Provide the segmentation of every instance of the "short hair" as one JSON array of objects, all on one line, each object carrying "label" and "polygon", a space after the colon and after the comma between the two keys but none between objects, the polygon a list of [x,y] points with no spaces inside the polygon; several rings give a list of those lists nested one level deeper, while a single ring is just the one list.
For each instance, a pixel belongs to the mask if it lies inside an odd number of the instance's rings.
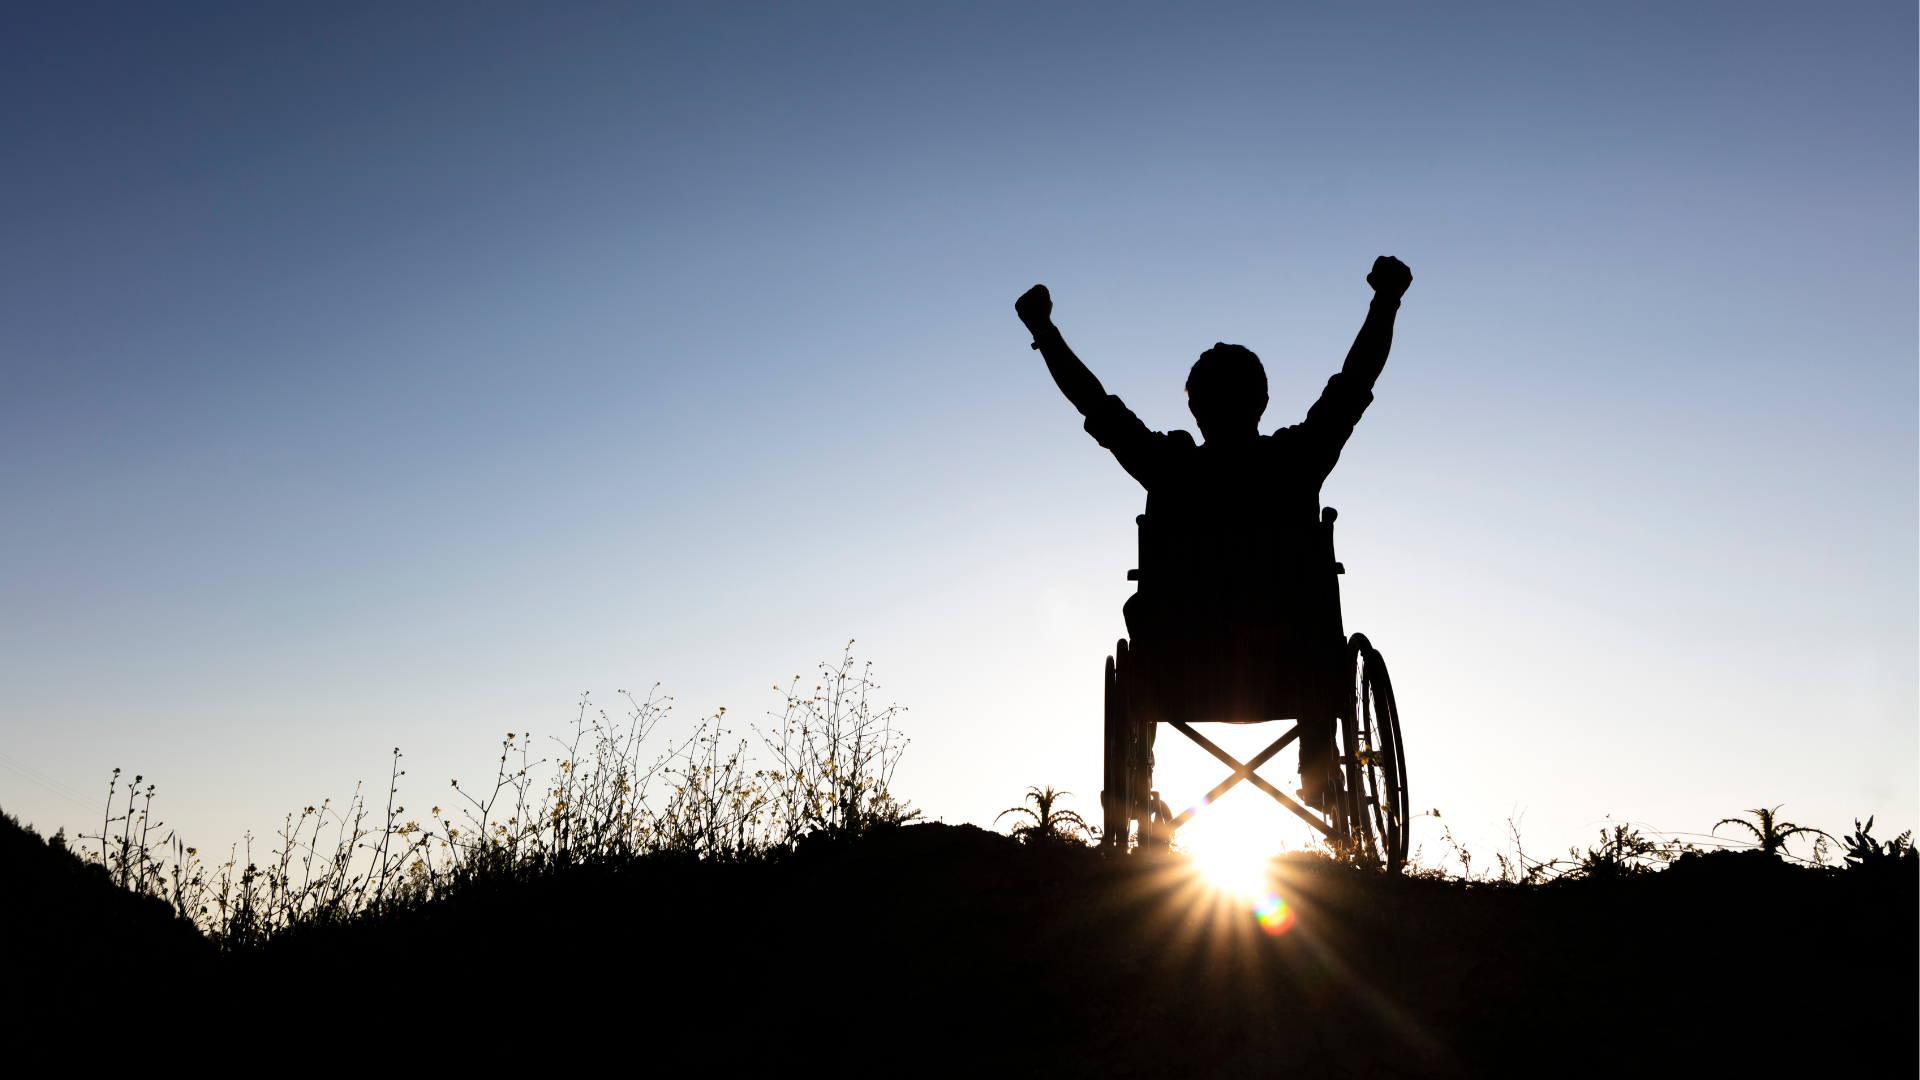
[{"label": "short hair", "polygon": [[1246,347],[1221,342],[1202,353],[1190,370],[1185,386],[1190,397],[1199,391],[1216,398],[1264,398],[1268,392],[1267,376],[1259,357]]}]

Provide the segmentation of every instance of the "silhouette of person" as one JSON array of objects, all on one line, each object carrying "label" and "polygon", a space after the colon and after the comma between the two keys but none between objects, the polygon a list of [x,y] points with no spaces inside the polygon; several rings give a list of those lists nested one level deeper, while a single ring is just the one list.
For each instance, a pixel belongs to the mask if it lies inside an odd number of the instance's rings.
[{"label": "silhouette of person", "polygon": [[1366,278],[1376,294],[1340,372],[1332,376],[1303,422],[1262,436],[1257,428],[1268,403],[1267,375],[1257,355],[1242,346],[1220,342],[1200,355],[1185,381],[1189,408],[1203,435],[1198,445],[1187,431],[1151,432],[1076,356],[1052,321],[1052,299],[1044,284],[1031,288],[1014,305],[1060,390],[1085,418],[1084,428],[1147,490],[1138,592],[1123,606],[1133,655],[1145,676],[1142,706],[1157,719],[1255,721],[1288,718],[1299,719],[1301,794],[1309,805],[1325,808],[1338,782],[1332,771],[1333,721],[1341,702],[1344,652],[1326,531],[1321,527],[1320,490],[1372,396],[1390,350],[1396,312],[1413,276],[1396,257],[1378,258]]}]

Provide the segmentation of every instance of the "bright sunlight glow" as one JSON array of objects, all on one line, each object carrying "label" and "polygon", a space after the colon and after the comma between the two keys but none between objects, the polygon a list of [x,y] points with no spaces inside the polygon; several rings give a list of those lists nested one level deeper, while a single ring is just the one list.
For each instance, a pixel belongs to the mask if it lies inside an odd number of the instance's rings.
[{"label": "bright sunlight glow", "polygon": [[1294,925],[1294,909],[1274,891],[1269,860],[1280,845],[1269,824],[1256,814],[1224,812],[1217,806],[1209,808],[1204,825],[1197,819],[1191,833],[1180,838],[1179,845],[1193,856],[1204,878],[1239,904],[1248,904],[1264,930],[1271,935],[1283,934]]},{"label": "bright sunlight glow", "polygon": [[1259,896],[1267,891],[1265,854],[1256,849],[1238,849],[1231,845],[1221,844],[1210,844],[1201,849],[1196,847],[1195,856],[1201,872],[1210,882],[1220,889],[1250,898]]},{"label": "bright sunlight glow", "polygon": [[1177,838],[1178,845],[1193,856],[1203,875],[1218,888],[1254,900],[1270,892],[1267,861],[1279,850],[1280,840],[1258,815],[1246,813],[1243,807],[1217,804],[1205,809]]}]

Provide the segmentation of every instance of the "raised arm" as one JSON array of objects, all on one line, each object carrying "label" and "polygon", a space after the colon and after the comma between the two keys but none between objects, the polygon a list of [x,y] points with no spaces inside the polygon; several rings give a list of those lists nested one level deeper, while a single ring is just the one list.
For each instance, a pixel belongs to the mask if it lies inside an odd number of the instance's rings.
[{"label": "raised arm", "polygon": [[1395,257],[1383,256],[1377,259],[1366,280],[1376,291],[1367,316],[1344,362],[1342,373],[1358,384],[1358,388],[1370,390],[1382,371],[1391,349],[1394,323],[1401,298],[1411,284],[1412,276],[1409,268]]},{"label": "raised arm", "polygon": [[1052,301],[1045,285],[1036,285],[1016,301],[1016,313],[1034,336],[1033,348],[1040,351],[1058,387],[1083,416],[1090,416],[1095,408],[1105,401],[1107,395],[1101,383],[1073,352],[1051,320]]}]

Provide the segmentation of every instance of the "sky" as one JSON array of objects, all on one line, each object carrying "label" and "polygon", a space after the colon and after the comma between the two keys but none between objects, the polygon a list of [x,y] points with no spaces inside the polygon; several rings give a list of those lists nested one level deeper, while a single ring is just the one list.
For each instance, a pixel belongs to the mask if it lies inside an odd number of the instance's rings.
[{"label": "sky", "polygon": [[[93,831],[112,768],[157,783],[159,816],[206,849],[273,832],[286,812],[381,781],[396,746],[423,807],[456,778],[484,778],[505,732],[561,733],[580,706],[659,683],[683,734],[718,709],[741,735],[851,640],[912,736],[896,787],[931,818],[987,824],[1033,784],[1070,789],[1081,812],[1098,810],[1101,664],[1119,639],[1143,491],[1080,428],[1011,310],[1022,290],[1046,282],[1068,341],[1153,429],[1193,428],[1180,388],[1192,359],[1218,340],[1248,345],[1269,367],[1267,430],[1299,421],[1365,316],[1372,259],[1392,253],[1413,267],[1391,360],[1322,500],[1338,509],[1346,624],[1383,650],[1402,706],[1416,836],[1431,858],[1448,834],[1489,859],[1516,822],[1531,853],[1587,842],[1611,817],[1690,834],[1754,806],[1837,833],[1874,814],[1882,837],[1916,824],[1920,542],[1916,362],[1916,14],[1911,4],[1023,5],[65,5],[9,8],[0,31],[0,808],[46,830]],[[1201,817],[1300,846],[1308,831],[1244,784]],[[1162,740],[1160,788],[1181,805],[1219,778],[1201,751]],[[1219,735],[1247,753],[1276,733],[1256,726]]]}]

